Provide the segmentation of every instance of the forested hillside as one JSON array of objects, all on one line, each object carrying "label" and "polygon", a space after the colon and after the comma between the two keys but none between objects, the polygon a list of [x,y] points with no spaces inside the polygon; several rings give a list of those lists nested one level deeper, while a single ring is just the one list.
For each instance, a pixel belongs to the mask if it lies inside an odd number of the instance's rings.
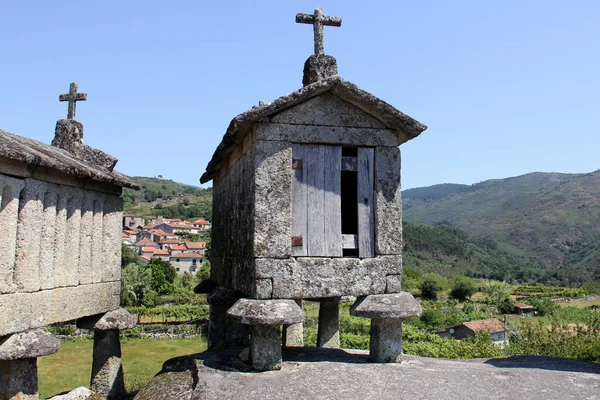
[{"label": "forested hillside", "polygon": [[[480,243],[488,239],[507,254],[525,260],[527,268],[542,269],[546,280],[572,284],[593,280],[600,280],[600,171],[583,174],[533,173],[517,177],[485,181],[459,190],[441,197],[425,196],[428,188],[421,188],[417,196],[413,196],[410,189],[404,192],[404,218],[429,224],[449,224],[457,226],[470,234]],[[436,191],[437,184],[432,189]]]},{"label": "forested hillside", "polygon": [[212,219],[212,188],[204,189],[199,187],[183,184],[170,180],[158,178],[140,177],[131,177],[132,180],[141,186],[140,191],[125,188],[123,191],[125,213],[130,213],[142,216],[151,215],[159,215],[170,218],[179,218],[183,219],[198,218]]}]

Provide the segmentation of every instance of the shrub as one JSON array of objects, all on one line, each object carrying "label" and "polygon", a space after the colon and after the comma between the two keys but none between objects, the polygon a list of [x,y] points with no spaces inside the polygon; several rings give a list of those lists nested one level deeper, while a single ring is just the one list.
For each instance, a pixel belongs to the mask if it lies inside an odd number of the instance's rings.
[{"label": "shrub", "polygon": [[477,287],[473,280],[467,277],[462,276],[458,276],[453,279],[452,288],[450,294],[452,297],[460,301],[464,301],[469,298],[475,293],[477,292]]},{"label": "shrub", "polygon": [[424,275],[421,280],[420,286],[422,298],[427,299],[433,300],[437,300],[440,292],[444,290],[447,286],[447,282],[445,278],[440,275],[432,273]]}]

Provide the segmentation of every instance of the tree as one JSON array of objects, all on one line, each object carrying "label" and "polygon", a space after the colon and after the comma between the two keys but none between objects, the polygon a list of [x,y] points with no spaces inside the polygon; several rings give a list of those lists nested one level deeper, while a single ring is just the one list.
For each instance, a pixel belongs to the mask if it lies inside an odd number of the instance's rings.
[{"label": "tree", "polygon": [[177,274],[175,268],[170,263],[159,258],[152,258],[146,267],[151,270],[152,278],[152,289],[160,295],[169,294],[173,289],[173,283]]},{"label": "tree", "polygon": [[421,280],[420,286],[421,292],[421,298],[426,299],[437,300],[439,293],[447,287],[447,280],[440,275],[434,273],[424,274]]},{"label": "tree", "polygon": [[143,304],[148,294],[152,289],[152,275],[151,270],[145,266],[141,266],[135,263],[131,263],[122,269],[121,288],[121,306],[138,306]]},{"label": "tree", "polygon": [[477,292],[477,288],[473,280],[467,277],[461,276],[456,276],[453,281],[451,290],[450,295],[454,298],[460,301],[464,301],[469,298],[475,293]]},{"label": "tree", "polygon": [[503,302],[506,303],[507,297],[510,301],[509,294],[510,296],[510,285],[504,282],[496,281],[490,281],[487,285],[483,286],[482,291],[487,295],[490,302],[492,304],[498,309],[500,309],[500,307]]},{"label": "tree", "polygon": [[142,260],[137,253],[133,247],[128,246],[124,244],[122,244],[122,248],[121,265],[123,267],[127,266],[133,263],[134,264],[141,265],[143,264]]}]

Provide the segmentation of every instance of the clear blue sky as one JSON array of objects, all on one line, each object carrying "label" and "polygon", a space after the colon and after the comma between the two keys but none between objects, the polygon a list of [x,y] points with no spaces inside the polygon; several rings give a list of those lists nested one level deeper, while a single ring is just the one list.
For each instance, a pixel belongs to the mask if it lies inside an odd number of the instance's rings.
[{"label": "clear blue sky", "polygon": [[195,185],[232,118],[261,101],[270,101],[301,87],[302,66],[312,49],[312,27],[294,23],[296,12],[311,13],[316,6],[323,6],[325,14],[343,18],[342,28],[325,28],[325,52],[337,58],[340,75],[429,126],[421,136],[401,146],[403,188],[409,188],[447,182],[470,183],[538,171],[557,172],[588,172],[600,168],[600,47],[600,1],[371,1],[171,1],[61,1],[5,1],[0,4],[0,49],[0,129],[50,143],[56,119],[66,117],[67,104],[58,102],[58,95],[67,92],[71,80],[79,83],[80,91],[88,93],[88,101],[77,105],[77,119],[85,125],[85,142],[119,158],[118,170],[129,175],[158,176]]}]

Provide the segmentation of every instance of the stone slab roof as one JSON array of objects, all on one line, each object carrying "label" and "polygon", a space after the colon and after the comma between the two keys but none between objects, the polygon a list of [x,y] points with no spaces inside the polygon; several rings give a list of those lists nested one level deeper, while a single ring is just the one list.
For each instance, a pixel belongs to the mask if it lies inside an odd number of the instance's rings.
[{"label": "stone slab roof", "polygon": [[371,115],[383,123],[386,128],[397,132],[400,144],[416,137],[427,128],[427,126],[401,112],[389,104],[336,75],[311,84],[277,99],[269,103],[255,107],[235,117],[231,122],[227,130],[200,180],[201,183],[206,183],[214,177],[220,165],[228,155],[243,139],[248,130],[253,124],[282,111],[326,92],[330,92]]},{"label": "stone slab roof", "polygon": [[45,144],[36,140],[13,134],[0,130],[0,157],[3,157],[25,163],[29,165],[43,167],[56,170],[69,175],[122,187],[126,187],[135,189],[139,189],[139,185],[136,184],[123,174],[100,167],[88,164],[77,158],[68,152],[57,147]]}]

